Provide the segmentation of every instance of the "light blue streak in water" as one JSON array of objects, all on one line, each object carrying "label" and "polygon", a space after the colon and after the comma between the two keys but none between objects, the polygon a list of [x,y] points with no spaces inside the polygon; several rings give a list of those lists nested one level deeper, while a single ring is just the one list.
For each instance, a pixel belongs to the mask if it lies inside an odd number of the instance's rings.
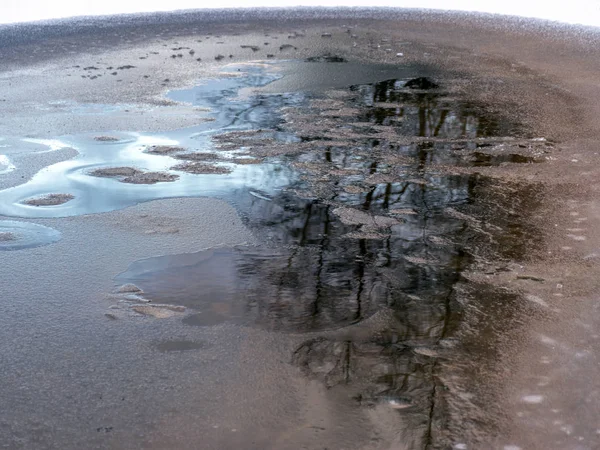
[{"label": "light blue streak in water", "polygon": [[[265,65],[242,65],[229,69],[237,75],[237,68],[244,71],[242,75],[208,80],[203,84],[190,89],[174,91],[168,95],[171,99],[210,109],[213,120],[196,126],[164,133],[105,133],[62,136],[47,143],[57,149],[57,140],[62,146],[76,149],[79,154],[76,158],[49,166],[39,172],[25,184],[0,191],[0,215],[12,217],[38,218],[61,217],[104,212],[124,208],[142,202],[163,198],[209,196],[234,198],[240,191],[251,189],[270,194],[290,184],[296,178],[291,168],[276,164],[261,164],[241,165],[225,162],[217,163],[233,169],[230,174],[200,175],[168,170],[183,161],[168,156],[148,154],[144,151],[151,145],[177,145],[193,151],[218,153],[221,158],[234,156],[236,152],[221,152],[212,145],[210,136],[224,132],[257,128],[271,128],[281,121],[276,112],[279,107],[298,103],[302,97],[296,94],[252,96],[242,99],[234,97],[240,89],[265,85],[278,77],[267,73]],[[127,184],[111,178],[101,178],[88,175],[91,171],[101,168],[130,166],[148,171],[168,171],[181,176],[177,181],[145,185]],[[52,193],[72,194],[74,199],[62,205],[50,206],[34,206],[23,204],[24,200]],[[119,138],[116,142],[99,142],[93,138],[101,134]],[[282,133],[280,139],[295,139]]]}]

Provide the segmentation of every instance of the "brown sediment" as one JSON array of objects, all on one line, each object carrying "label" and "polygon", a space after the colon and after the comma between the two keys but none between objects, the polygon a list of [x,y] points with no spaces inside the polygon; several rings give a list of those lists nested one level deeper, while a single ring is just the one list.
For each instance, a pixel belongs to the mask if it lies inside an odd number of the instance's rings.
[{"label": "brown sediment", "polygon": [[226,174],[231,173],[231,169],[223,166],[218,166],[195,162],[181,164],[171,167],[170,171],[171,170],[181,171],[193,174]]},{"label": "brown sediment", "polygon": [[32,206],[55,206],[60,205],[66,203],[75,198],[72,194],[47,194],[39,197],[28,199],[21,203]]},{"label": "brown sediment", "polygon": [[93,170],[89,174],[96,177],[126,177],[133,176],[143,173],[138,169],[130,167],[110,167],[108,168],[101,168]]},{"label": "brown sediment", "polygon": [[167,146],[161,145],[159,146],[154,146],[148,147],[145,151],[146,153],[160,155],[170,155],[174,153],[177,153],[185,151],[186,149],[176,146]]},{"label": "brown sediment", "polygon": [[0,242],[6,242],[13,241],[17,239],[17,237],[14,233],[8,232],[0,232]]},{"label": "brown sediment", "polygon": [[196,152],[191,153],[183,153],[172,155],[170,156],[176,159],[191,161],[211,161],[219,159],[219,155],[214,153]]},{"label": "brown sediment", "polygon": [[111,136],[98,136],[94,137],[94,140],[100,142],[116,142],[120,140],[121,139]]},{"label": "brown sediment", "polygon": [[131,176],[128,176],[120,180],[120,181],[124,183],[135,184],[153,184],[163,182],[173,182],[179,179],[179,176],[177,175],[164,172],[142,172]]},{"label": "brown sediment", "polygon": [[122,183],[137,184],[153,184],[161,182],[172,182],[178,180],[179,176],[174,174],[170,174],[165,172],[145,172],[135,168],[129,167],[114,167],[110,168],[101,168],[93,170],[89,173],[91,176],[109,178],[118,178]]}]

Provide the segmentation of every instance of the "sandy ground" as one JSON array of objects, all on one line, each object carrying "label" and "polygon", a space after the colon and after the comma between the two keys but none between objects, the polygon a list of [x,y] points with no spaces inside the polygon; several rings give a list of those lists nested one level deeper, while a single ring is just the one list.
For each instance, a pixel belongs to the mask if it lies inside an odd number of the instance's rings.
[{"label": "sandy ground", "polygon": [[[598,36],[593,30],[476,16],[411,13],[327,12],[327,19],[316,19],[310,11],[290,14],[276,22],[259,15],[222,16],[176,15],[158,20],[129,18],[101,27],[74,26],[68,30],[36,25],[23,34],[11,27],[0,30],[0,57],[0,136],[41,138],[81,132],[160,131],[188,127],[206,120],[206,112],[165,100],[165,92],[214,74],[223,63],[271,59],[297,59],[334,53],[352,61],[412,64],[451,83],[455,93],[494,105],[501,114],[518,117],[531,135],[554,143],[544,163],[478,169],[501,180],[537,184],[544,193],[528,217],[541,231],[543,242],[536,251],[505,262],[509,270],[489,271],[490,260],[474,265],[465,276],[473,283],[464,298],[486,297],[485,284],[518,296],[519,302],[499,305],[496,317],[477,307],[477,301],[464,303],[464,342],[473,339],[466,355],[438,377],[450,392],[445,418],[440,419],[425,442],[415,439],[394,410],[376,407],[364,411],[351,407],[344,393],[308,378],[290,363],[290,356],[306,338],[228,324],[211,327],[186,327],[176,309],[129,317],[111,280],[133,261],[160,255],[193,252],[216,246],[257,243],[232,206],[215,199],[160,200],[105,214],[35,221],[63,232],[59,243],[25,251],[0,253],[0,279],[4,309],[0,322],[0,399],[0,444],[5,448],[154,448],[321,448],[592,449],[600,447],[599,308],[597,277],[600,246],[599,162],[600,106]],[[18,169],[0,177],[0,187],[16,186],[50,163],[74,156],[67,151],[41,155],[24,152],[14,159]],[[264,90],[343,88],[345,81],[313,79],[308,87],[303,86],[306,75],[294,70]],[[485,325],[493,339],[482,344],[477,339]],[[95,110],[94,104],[115,106],[112,115]],[[378,323],[368,323],[364,330],[377,329]],[[515,329],[503,328],[502,317]]]}]

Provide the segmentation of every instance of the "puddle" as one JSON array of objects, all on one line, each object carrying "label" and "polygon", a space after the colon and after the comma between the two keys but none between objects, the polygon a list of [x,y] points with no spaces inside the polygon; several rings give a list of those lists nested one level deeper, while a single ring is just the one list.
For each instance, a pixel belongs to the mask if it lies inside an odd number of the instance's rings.
[{"label": "puddle", "polygon": [[447,139],[470,138],[516,135],[517,123],[487,114],[475,105],[449,96],[440,87],[424,90],[407,87],[407,80],[391,79],[375,83],[351,86],[351,90],[357,93],[358,98],[355,102],[363,108],[359,116],[359,120],[379,125],[391,126],[401,134],[406,136],[443,138]]},{"label": "puddle", "polygon": [[262,213],[269,218],[269,224],[261,223],[271,242],[286,245],[266,248],[246,247],[215,249],[194,254],[159,257],[135,263],[115,280],[120,283],[134,283],[143,289],[144,297],[154,302],[182,305],[195,312],[183,321],[191,325],[213,325],[221,323],[235,323],[286,332],[306,332],[340,328],[364,320],[379,311],[390,310],[398,319],[396,333],[404,339],[436,340],[446,320],[444,305],[460,269],[469,261],[454,244],[444,247],[436,246],[432,237],[454,232],[463,240],[467,235],[460,236],[464,223],[449,217],[422,217],[394,227],[394,231],[385,239],[358,239],[344,237],[349,233],[360,232],[360,225],[344,225],[329,206],[283,197],[269,202],[257,199],[252,213]]},{"label": "puddle", "polygon": [[[517,123],[490,115],[476,105],[447,98],[440,88],[408,90],[405,80],[392,80],[350,87],[342,100],[326,99],[307,109],[300,108],[289,117],[301,139],[280,149],[254,135],[233,134],[219,140],[224,145],[252,147],[251,156],[278,156],[282,165],[292,167],[300,176],[285,189],[270,193],[249,190],[241,192],[235,203],[246,224],[260,237],[261,247],[215,248],[194,254],[170,255],[135,262],[114,280],[119,284],[133,283],[141,288],[147,301],[186,307],[187,314],[181,319],[185,325],[206,327],[229,323],[281,333],[311,333],[290,358],[305,375],[341,392],[362,408],[384,408],[403,414],[401,423],[415,448],[430,445],[434,424],[444,407],[444,388],[437,374],[462,352],[455,337],[463,325],[459,286],[468,285],[462,274],[476,260],[524,257],[542,235],[524,220],[521,211],[533,212],[539,194],[534,186],[506,185],[474,171],[448,170],[459,166],[472,168],[538,162],[545,146],[527,139]],[[499,311],[503,295],[489,295],[495,305],[481,304]],[[494,311],[486,320],[500,320]],[[492,328],[485,324],[482,336]],[[421,80],[415,86],[428,86]]]},{"label": "puddle", "polygon": [[[234,202],[246,223],[261,237],[264,247],[218,248],[195,254],[165,256],[137,262],[115,280],[121,284],[132,283],[141,287],[147,300],[183,306],[194,312],[183,320],[185,324],[202,326],[232,323],[285,332],[310,332],[339,329],[365,320],[381,311],[395,316],[394,332],[398,339],[431,344],[441,339],[456,324],[447,303],[462,270],[470,264],[473,245],[490,245],[488,227],[477,218],[499,206],[504,200],[493,196],[492,180],[477,174],[452,174],[437,167],[442,164],[493,165],[531,161],[516,154],[489,154],[491,143],[479,144],[476,138],[495,136],[511,124],[478,112],[476,106],[442,99],[442,92],[407,92],[406,81],[394,80],[349,87],[355,96],[345,101],[355,106],[357,122],[378,122],[404,137],[439,137],[442,141],[395,145],[389,135],[375,143],[368,135],[338,144],[317,139],[308,143],[290,143],[286,148],[296,146],[296,151],[281,156],[282,165],[292,166],[303,176],[284,190],[273,192],[241,191]],[[499,236],[505,251],[516,255],[523,248],[519,241],[510,242],[519,219],[498,214],[504,227],[489,227]],[[369,115],[377,102],[396,102],[404,106],[393,109],[401,124]],[[259,148],[260,135],[235,135],[233,143],[238,146],[250,142]],[[336,121],[347,126],[346,117]]]},{"label": "puddle", "polygon": [[[17,153],[20,146],[40,145],[43,151],[51,151],[63,148],[75,148],[79,154],[76,158],[49,166],[38,173],[25,184],[0,191],[0,215],[31,218],[60,217],[105,212],[160,198],[197,196],[236,197],[239,190],[248,188],[270,193],[290,184],[296,178],[292,169],[276,163],[252,164],[236,164],[238,150],[221,151],[214,146],[211,137],[222,132],[276,127],[281,121],[277,111],[280,107],[297,105],[303,98],[301,94],[266,94],[237,97],[238,91],[247,88],[259,87],[274,80],[278,76],[269,73],[269,65],[249,65],[230,66],[223,78],[213,79],[191,89],[173,91],[168,95],[171,99],[187,102],[203,110],[198,112],[201,124],[194,127],[162,133],[107,133],[65,136],[49,140],[11,139],[6,149]],[[146,151],[153,146],[179,146],[193,160],[193,153],[213,153],[218,161],[211,164],[217,169],[199,174],[196,166],[189,169],[176,154],[157,154]],[[128,184],[127,179],[92,176],[94,172],[120,167],[138,170],[140,176]],[[40,206],[26,204],[29,199],[49,196],[56,193],[70,196],[70,201],[60,204]],[[283,142],[295,139],[286,133],[278,133],[275,137]]]},{"label": "puddle", "polygon": [[32,248],[48,245],[61,240],[61,232],[48,227],[32,223],[3,220],[0,223],[0,251],[8,251]]}]

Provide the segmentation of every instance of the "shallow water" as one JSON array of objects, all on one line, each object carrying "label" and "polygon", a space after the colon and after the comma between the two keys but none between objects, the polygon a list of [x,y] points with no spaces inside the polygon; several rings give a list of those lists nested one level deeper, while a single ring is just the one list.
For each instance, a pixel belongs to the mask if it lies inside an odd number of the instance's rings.
[{"label": "shallow water", "polygon": [[[230,76],[209,80],[194,88],[171,92],[169,96],[175,100],[188,102],[200,108],[210,109],[211,113],[199,112],[199,121],[207,120],[199,126],[163,133],[118,133],[64,136],[49,140],[11,140],[7,151],[18,151],[19,146],[35,144],[42,147],[42,151],[50,151],[62,148],[75,148],[79,154],[76,158],[58,163],[43,169],[25,184],[0,191],[0,215],[15,217],[36,218],[59,217],[105,212],[160,198],[198,196],[213,196],[234,197],[241,188],[271,193],[291,183],[295,177],[293,170],[278,164],[235,164],[234,157],[241,151],[217,151],[211,141],[211,136],[219,133],[257,128],[271,128],[281,121],[277,112],[280,107],[294,105],[302,101],[301,94],[264,95],[236,98],[239,89],[261,86],[276,79],[276,75],[268,74],[268,65],[242,65],[229,68]],[[197,175],[169,169],[183,162],[168,155],[148,154],[146,149],[155,145],[181,146],[188,152],[214,153],[221,160],[215,164],[229,168],[232,173],[215,175]],[[112,167],[132,167],[149,171],[168,172],[179,176],[179,180],[148,185],[126,184],[114,179],[91,176],[91,171]],[[54,193],[71,194],[75,199],[61,205],[39,207],[23,204],[25,200]],[[274,137],[283,141],[295,139],[284,133],[279,133]]]},{"label": "shallow water", "polygon": [[37,224],[24,222],[5,220],[0,221],[0,222],[0,251],[4,251],[19,250],[44,246],[58,241],[61,237],[61,233],[54,229]]},{"label": "shallow water", "polygon": [[[281,78],[284,73],[299,64],[319,68],[316,72],[329,74],[333,84],[364,79],[370,67],[362,65],[360,72],[348,70],[349,63],[308,63],[288,62],[277,64],[248,64],[227,66],[221,78],[209,79],[194,88],[170,91],[169,99],[188,103],[198,108],[199,126],[162,133],[119,133],[74,135],[45,139],[8,139],[3,142],[6,154],[19,153],[34,148],[37,153],[72,148],[78,152],[78,157],[46,167],[24,184],[0,191],[0,215],[27,218],[51,218],[105,212],[160,198],[199,196],[215,196],[237,202],[250,191],[267,198],[298,181],[298,173],[288,161],[275,158],[256,164],[238,164],[235,158],[245,156],[248,150],[243,144],[224,149],[216,146],[212,138],[223,133],[253,130],[269,130],[268,139],[292,145],[304,140],[318,140],[322,137],[296,136],[282,128],[283,120],[279,113],[280,107],[302,108],[306,103],[306,93],[253,93],[251,89],[265,86]],[[368,125],[388,127],[399,135],[436,139],[432,141],[403,145],[387,144],[394,155],[408,157],[422,166],[430,163],[475,166],[486,166],[509,162],[533,162],[533,158],[516,154],[485,154],[487,144],[475,142],[477,138],[516,134],[516,124],[481,113],[474,105],[447,98],[443,91],[424,92],[403,89],[406,80],[394,78],[367,84],[351,85],[348,91],[356,95],[348,106],[360,111],[350,122],[357,121],[356,131],[371,136],[368,151],[379,150],[382,140]],[[353,147],[329,146],[323,154],[329,164],[344,160],[344,169],[360,169],[369,164],[371,174],[384,172],[399,166],[359,155]],[[92,176],[90,172],[113,167],[130,167],[148,172],[164,173],[177,179],[148,185],[124,183],[120,179]],[[181,153],[214,155],[214,160],[207,163],[226,169],[226,174],[192,174],[177,169]],[[29,204],[33,198],[53,194],[71,195],[73,199],[60,205],[36,206]],[[385,69],[374,65],[372,76],[379,79],[392,73],[403,75],[414,73],[415,68],[398,66]],[[182,146],[179,154],[153,154],[146,152],[151,146]],[[312,152],[295,159],[298,163],[320,163],[320,155]],[[0,160],[0,170],[9,171],[15,169],[7,156]],[[106,114],[111,114],[116,106],[94,105]],[[89,109],[90,105],[74,105],[83,113]],[[331,75],[336,72],[346,74],[341,78]],[[324,87],[314,85],[313,94]]]},{"label": "shallow water", "polygon": [[[404,80],[392,79],[369,84],[349,86],[349,92],[357,94],[346,102],[357,110],[354,119],[343,118],[338,121],[346,126],[356,121],[361,128],[371,123],[387,127],[399,136],[432,137],[440,140],[410,144],[394,144],[389,132],[383,137],[367,132],[346,143],[330,143],[328,139],[312,135],[309,146],[281,157],[281,164],[299,168],[303,175],[284,190],[263,195],[242,190],[234,202],[247,224],[261,237],[266,246],[213,249],[196,254],[170,255],[136,262],[115,281],[140,285],[151,301],[181,305],[197,312],[183,321],[194,326],[227,323],[254,325],[277,331],[302,332],[335,329],[359,322],[381,311],[392,312],[396,318],[395,333],[403,340],[417,339],[430,344],[442,339],[451,326],[448,299],[461,273],[472,260],[469,245],[475,239],[477,218],[458,212],[459,208],[479,216],[499,200],[487,192],[494,182],[475,173],[449,173],[442,168],[448,164],[473,166],[531,162],[532,158],[510,153],[492,154],[482,152],[491,143],[480,143],[477,138],[506,138],[503,133],[516,135],[519,128],[502,119],[483,114],[472,105],[447,99],[438,88],[430,92],[406,90]],[[502,239],[504,253],[516,256],[522,247],[519,242]],[[386,106],[382,116],[379,102],[395,103],[399,106]],[[506,227],[506,233],[516,230],[514,224]]]},{"label": "shallow water", "polygon": [[[487,256],[521,258],[536,242],[532,237],[527,244],[519,237],[540,235],[523,222],[518,211],[535,209],[535,189],[520,187],[508,198],[495,180],[472,172],[452,171],[447,167],[474,167],[536,162],[536,157],[518,152],[532,143],[520,144],[524,131],[507,119],[486,115],[477,106],[446,97],[441,88],[430,92],[406,90],[403,80],[394,79],[347,87],[351,95],[343,105],[356,110],[349,116],[323,109],[333,120],[322,127],[299,131],[301,142],[295,151],[279,156],[281,163],[295,168],[302,175],[287,189],[267,195],[240,195],[235,202],[247,225],[261,238],[261,247],[216,248],[197,253],[164,256],[137,261],[115,279],[116,284],[134,283],[144,291],[143,297],[153,303],[178,305],[187,308],[181,323],[195,327],[233,324],[293,335],[306,334],[306,340],[290,355],[292,363],[308,377],[336,389],[360,408],[386,407],[402,415],[401,430],[415,449],[431,444],[433,423],[443,416],[443,388],[438,374],[463,354],[455,339],[462,325],[461,293],[466,283],[462,274],[477,259]],[[489,292],[496,305],[511,304],[515,299]],[[306,113],[306,124],[319,117],[319,110]],[[405,137],[418,139],[415,143],[402,142]]]},{"label": "shallow water", "polygon": [[[428,91],[406,89],[407,78],[387,78],[391,74],[381,72],[358,84],[343,62],[327,69],[346,73],[342,106],[310,108],[307,94],[252,94],[246,89],[275,81],[268,65],[240,66],[248,75],[215,79],[195,88],[170,93],[170,97],[212,112],[198,111],[200,118],[213,118],[195,127],[164,133],[109,133],[66,136],[41,141],[10,139],[6,150],[16,152],[21,144],[44,152],[68,146],[79,150],[77,158],[50,166],[23,185],[0,192],[0,214],[25,217],[60,217],[110,211],[161,197],[214,196],[229,200],[262,245],[215,248],[201,252],[168,255],[137,261],[115,279],[116,284],[135,283],[144,293],[115,295],[107,317],[119,327],[138,313],[166,304],[171,308],[153,316],[170,321],[163,336],[148,343],[152,350],[167,358],[208,348],[194,334],[235,325],[244,332],[261,333],[276,340],[293,339],[296,344],[286,347],[285,359],[311,379],[317,379],[357,408],[385,407],[400,419],[416,449],[431,441],[433,415],[441,388],[438,373],[457,355],[455,335],[462,325],[458,287],[464,282],[463,275],[484,246],[502,246],[496,253],[518,258],[527,248],[515,235],[536,234],[521,223],[520,211],[534,209],[525,199],[532,192],[521,189],[510,198],[494,195],[495,182],[474,172],[447,169],[533,162],[533,157],[519,154],[505,139],[519,137],[518,124],[485,113],[475,105],[447,97],[442,88]],[[232,168],[231,174],[194,175],[169,169],[182,161],[173,154],[151,154],[146,151],[153,145],[180,146],[191,152],[216,155],[208,163]],[[180,175],[176,181],[141,186],[89,175],[92,170],[114,167],[128,167]],[[72,194],[75,198],[61,205],[34,207],[22,203],[30,198],[51,194]],[[290,105],[299,119],[297,129],[289,129],[277,109]],[[235,164],[237,156],[264,158],[259,164]],[[260,133],[222,137],[223,132],[261,129]],[[230,360],[219,350],[216,360],[228,367]],[[343,414],[339,403],[332,403],[333,416]],[[347,108],[349,115],[335,115]]]}]

